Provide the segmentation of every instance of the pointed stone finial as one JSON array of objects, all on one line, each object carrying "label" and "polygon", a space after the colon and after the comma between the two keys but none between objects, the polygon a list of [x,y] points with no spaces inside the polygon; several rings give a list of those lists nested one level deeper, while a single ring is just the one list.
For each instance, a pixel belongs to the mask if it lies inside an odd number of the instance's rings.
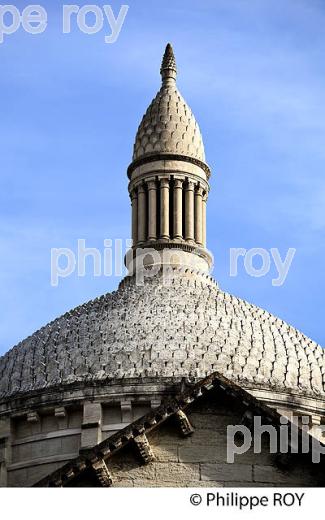
[{"label": "pointed stone finial", "polygon": [[167,80],[173,79],[171,80],[176,80],[177,70],[176,66],[176,62],[173,49],[170,43],[168,43],[165,50],[160,71],[162,78],[164,84]]}]

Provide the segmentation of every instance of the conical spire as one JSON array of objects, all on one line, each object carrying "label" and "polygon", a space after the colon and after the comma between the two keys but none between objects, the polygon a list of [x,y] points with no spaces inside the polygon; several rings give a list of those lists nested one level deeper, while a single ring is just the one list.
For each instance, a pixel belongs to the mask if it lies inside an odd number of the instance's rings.
[{"label": "conical spire", "polygon": [[133,162],[150,156],[154,157],[158,154],[173,154],[185,156],[205,163],[205,157],[203,141],[198,125],[190,108],[179,92],[175,81],[177,73],[176,62],[172,46],[169,42],[166,47],[162,61],[160,70],[162,78],[162,85],[146,111],[139,126],[136,136],[133,153]]},{"label": "conical spire", "polygon": [[171,79],[175,80],[176,79],[177,71],[176,62],[173,49],[171,44],[169,43],[168,43],[165,50],[161,66],[160,72],[162,77],[163,83],[167,81],[165,80]]},{"label": "conical spire", "polygon": [[[199,128],[191,109],[181,95],[176,84],[176,63],[172,46],[167,44],[161,65],[162,85],[144,115],[137,131],[134,147],[133,159],[128,169],[128,176],[130,181],[128,186],[132,205],[132,232],[133,246],[126,258],[126,264],[131,275],[140,270],[154,266],[159,268],[159,264],[173,266],[186,266],[208,272],[212,263],[212,258],[206,247],[206,205],[209,189],[209,181],[210,171],[205,162],[204,146]],[[153,255],[147,247],[157,251]],[[145,263],[141,264],[141,257]]]}]

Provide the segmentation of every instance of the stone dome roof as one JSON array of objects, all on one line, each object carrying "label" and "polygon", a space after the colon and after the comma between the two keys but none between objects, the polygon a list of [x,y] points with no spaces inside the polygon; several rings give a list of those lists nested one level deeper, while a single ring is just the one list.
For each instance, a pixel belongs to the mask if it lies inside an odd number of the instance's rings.
[{"label": "stone dome roof", "polygon": [[187,156],[205,162],[205,156],[203,143],[201,133],[199,127],[191,110],[179,92],[176,85],[176,65],[172,47],[168,43],[166,49],[161,68],[161,72],[163,80],[161,88],[149,106],[141,122],[136,135],[133,154],[133,160],[135,160],[152,155],[163,154],[174,154]]},{"label": "stone dome roof", "polygon": [[44,327],[12,349],[0,359],[0,397],[81,381],[85,383],[113,379],[157,377],[163,378],[203,377],[212,372],[219,371],[227,377],[248,387],[272,389],[299,394],[324,397],[325,383],[325,370],[324,351],[320,346],[289,325],[265,311],[240,299],[223,292],[209,276],[187,270],[174,269],[169,284],[163,283],[159,275],[147,280],[143,286],[136,285],[134,278],[126,278],[116,292],[110,293],[74,309]]}]

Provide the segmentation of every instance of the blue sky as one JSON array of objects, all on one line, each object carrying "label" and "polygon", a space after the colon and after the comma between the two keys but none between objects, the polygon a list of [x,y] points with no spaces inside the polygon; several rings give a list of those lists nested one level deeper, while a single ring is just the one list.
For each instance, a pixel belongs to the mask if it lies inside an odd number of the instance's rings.
[{"label": "blue sky", "polygon": [[[325,346],[323,320],[324,280],[325,182],[324,177],[325,141],[325,3],[317,0],[236,0],[147,2],[129,1],[129,10],[117,42],[113,44],[103,43],[109,27],[95,35],[84,35],[74,26],[70,35],[62,35],[62,2],[39,2],[48,12],[48,26],[44,34],[32,36],[21,30],[7,37],[0,47],[0,254],[0,354],[43,325],[74,306],[116,288],[119,277],[92,277],[91,263],[84,279],[75,275],[60,281],[57,288],[50,285],[50,250],[54,247],[68,247],[76,251],[78,238],[85,238],[87,246],[102,249],[104,238],[130,238],[130,215],[126,171],[131,158],[134,136],[143,113],[160,86],[159,67],[165,43],[173,42],[179,69],[178,86],[197,118],[204,138],[207,160],[212,170],[211,191],[208,203],[208,245],[215,255],[214,275],[221,287],[278,315]],[[229,248],[278,248],[283,257],[291,246],[297,251],[284,286],[274,288],[270,281],[277,274],[273,266],[268,276],[257,278],[248,277],[239,262],[238,277],[229,277]],[[15,5],[21,9],[29,3],[17,1]],[[121,4],[115,1],[112,8],[117,13]]]}]

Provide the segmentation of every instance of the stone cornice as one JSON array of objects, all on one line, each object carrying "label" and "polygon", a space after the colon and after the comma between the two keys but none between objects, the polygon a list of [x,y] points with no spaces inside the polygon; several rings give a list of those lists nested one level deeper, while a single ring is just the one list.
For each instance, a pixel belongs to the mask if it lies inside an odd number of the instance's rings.
[{"label": "stone cornice", "polygon": [[180,155],[169,153],[156,153],[151,155],[141,157],[141,158],[134,161],[130,164],[127,170],[127,174],[130,180],[133,171],[138,167],[148,163],[156,161],[167,160],[187,162],[191,163],[201,168],[206,174],[209,180],[211,173],[209,166],[205,163],[196,158],[190,156]]},{"label": "stone cornice", "polygon": [[[240,401],[249,415],[260,416],[262,423],[271,424],[278,428],[281,424],[281,414],[257,399],[251,394],[219,373],[215,372],[197,383],[190,386],[174,398],[168,398],[156,409],[150,412],[94,447],[83,451],[81,455],[36,483],[33,487],[61,487],[67,484],[87,468],[91,469],[97,474],[98,468],[105,468],[106,483],[100,481],[102,485],[112,485],[113,476],[109,474],[106,463],[117,451],[131,443],[136,447],[144,463],[148,463],[154,458],[146,435],[173,415],[183,436],[191,435],[194,430],[191,425],[186,414],[188,406],[212,390],[218,390],[231,397]],[[298,425],[298,444],[302,443],[303,430]],[[315,441],[310,435],[310,446]],[[324,463],[324,456],[322,456],[321,462]],[[310,458],[312,453],[310,448]]]}]

